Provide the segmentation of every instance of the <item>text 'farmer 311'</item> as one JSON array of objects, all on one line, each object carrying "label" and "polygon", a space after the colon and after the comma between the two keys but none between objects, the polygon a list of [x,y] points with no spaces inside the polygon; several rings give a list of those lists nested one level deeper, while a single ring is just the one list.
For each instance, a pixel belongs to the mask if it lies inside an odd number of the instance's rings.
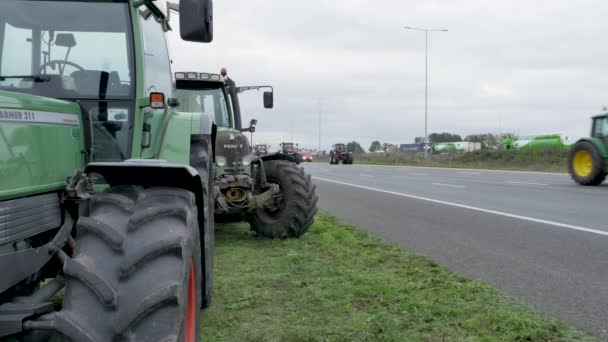
[{"label": "text 'farmer 311'", "polygon": [[[184,40],[209,43],[212,39],[212,5],[210,0],[181,0],[179,6],[163,1],[140,0],[88,1],[32,1],[2,0],[0,6],[0,236],[0,339],[42,341],[198,341],[200,307],[210,302],[213,265],[213,205],[210,186],[213,147],[211,138],[215,131],[212,118],[202,113],[182,113],[173,108],[173,85],[165,36],[170,27],[170,12],[180,12],[180,34]],[[57,309],[49,299],[65,288],[61,305]],[[190,166],[192,149],[197,149],[196,166]]]}]

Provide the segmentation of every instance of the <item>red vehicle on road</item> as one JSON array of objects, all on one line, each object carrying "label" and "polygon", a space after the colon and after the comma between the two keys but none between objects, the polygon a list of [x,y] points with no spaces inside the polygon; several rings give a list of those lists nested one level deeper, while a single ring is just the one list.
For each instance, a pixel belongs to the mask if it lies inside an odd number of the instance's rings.
[{"label": "red vehicle on road", "polygon": [[307,162],[311,162],[313,161],[313,157],[311,153],[312,152],[306,151],[302,151],[304,152],[300,152],[300,153],[302,157],[302,161]]}]

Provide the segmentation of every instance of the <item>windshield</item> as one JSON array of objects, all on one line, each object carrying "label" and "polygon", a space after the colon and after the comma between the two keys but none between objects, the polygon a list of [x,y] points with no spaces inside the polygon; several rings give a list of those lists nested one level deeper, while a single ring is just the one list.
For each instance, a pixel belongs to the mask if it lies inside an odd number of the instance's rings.
[{"label": "windshield", "polygon": [[597,118],[595,119],[593,136],[598,137],[608,137],[608,117],[600,117],[602,118]]},{"label": "windshield", "polygon": [[179,106],[179,111],[190,112],[203,112],[213,114],[215,123],[218,127],[233,128],[231,110],[228,108],[226,94],[223,88],[218,88],[216,89],[177,89],[175,93],[180,105]]},{"label": "windshield", "polygon": [[30,1],[2,0],[0,4],[0,90],[12,91],[50,97],[72,99],[128,99],[133,97],[133,69],[128,3],[118,3],[71,2],[59,1]]}]

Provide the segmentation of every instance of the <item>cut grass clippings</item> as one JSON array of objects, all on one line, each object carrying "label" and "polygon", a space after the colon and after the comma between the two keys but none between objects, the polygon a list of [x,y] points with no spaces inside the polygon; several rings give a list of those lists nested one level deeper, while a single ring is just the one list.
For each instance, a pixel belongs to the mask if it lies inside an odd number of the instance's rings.
[{"label": "cut grass clippings", "polygon": [[472,281],[425,258],[404,250],[362,230],[353,227],[326,213],[320,213],[310,231],[300,239],[284,240],[267,240],[253,236],[245,223],[218,225],[216,233],[215,285],[212,306],[203,312],[201,340],[208,341],[596,341],[570,326],[533,310],[487,285]]}]

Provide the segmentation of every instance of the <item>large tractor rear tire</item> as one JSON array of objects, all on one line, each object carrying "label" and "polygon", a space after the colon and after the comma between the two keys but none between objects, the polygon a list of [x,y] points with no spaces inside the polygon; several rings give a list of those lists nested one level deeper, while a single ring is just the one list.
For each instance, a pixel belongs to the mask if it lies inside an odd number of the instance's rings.
[{"label": "large tractor rear tire", "polygon": [[215,205],[214,192],[213,160],[212,162],[213,150],[213,144],[210,136],[191,138],[190,165],[196,169],[202,179],[208,180],[203,190],[203,196],[206,200],[204,213],[199,213],[199,226],[204,227],[206,234],[202,236],[200,243],[203,249],[205,263],[202,265],[204,275],[202,308],[208,307],[211,303],[213,283],[214,257]]},{"label": "large tractor rear tire", "polygon": [[599,185],[604,181],[606,177],[605,162],[595,145],[587,141],[580,141],[575,144],[570,153],[569,160],[569,171],[572,178],[579,184],[589,186],[595,186]]},{"label": "large tractor rear tire", "polygon": [[257,209],[252,213],[246,216],[251,228],[257,235],[270,238],[282,238],[299,237],[306,233],[314,221],[314,217],[317,212],[316,206],[318,198],[315,192],[316,187],[312,182],[311,176],[301,168],[290,162],[284,161],[270,161],[264,163],[265,174],[268,182],[280,185],[281,193],[263,208]]},{"label": "large tractor rear tire", "polygon": [[145,189],[129,186],[111,188],[106,192],[92,197],[90,204],[90,216],[79,218],[76,231],[76,246],[72,257],[64,255],[64,271],[66,283],[62,310],[32,324],[45,324],[44,319],[68,341],[198,341],[202,272],[197,211],[194,194],[185,190],[170,188],[153,188]]}]

